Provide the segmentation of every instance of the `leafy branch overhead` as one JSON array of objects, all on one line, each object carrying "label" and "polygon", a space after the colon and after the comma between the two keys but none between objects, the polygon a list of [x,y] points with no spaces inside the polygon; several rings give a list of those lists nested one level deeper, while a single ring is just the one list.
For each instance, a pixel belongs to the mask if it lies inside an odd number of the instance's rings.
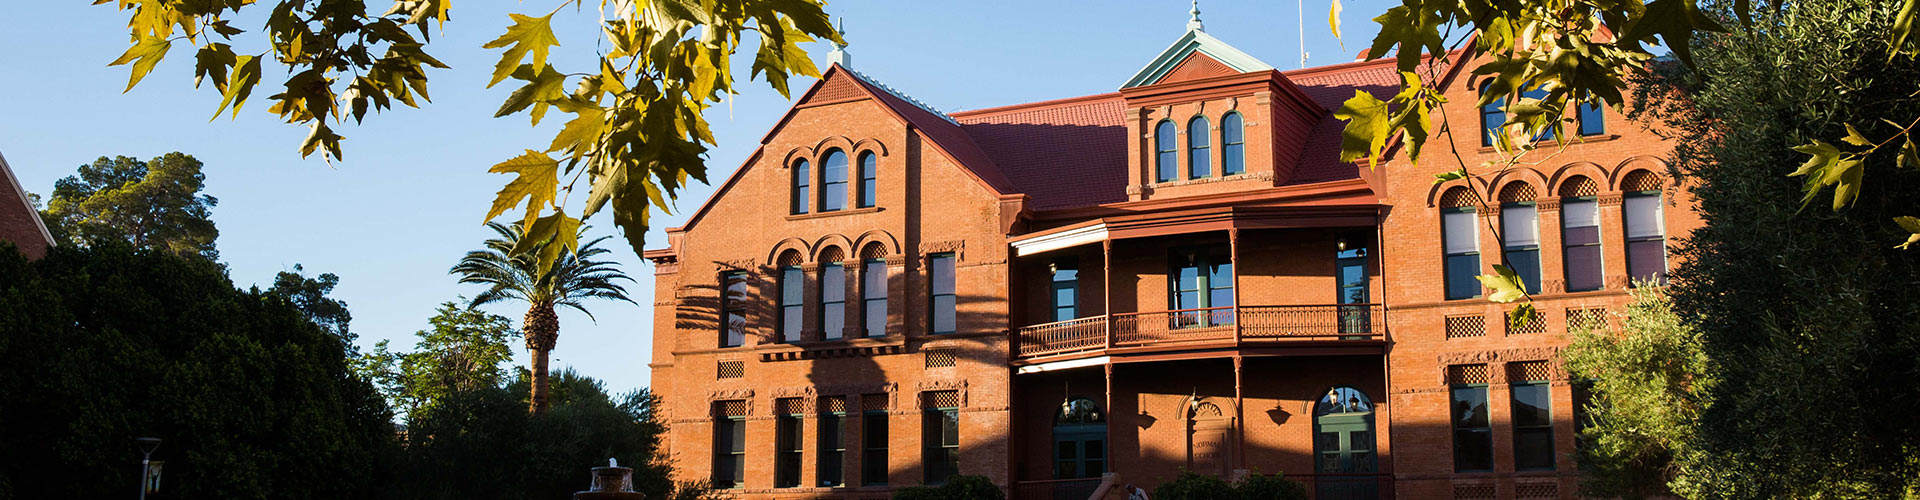
[{"label": "leafy branch overhead", "polygon": [[[800,45],[820,39],[842,41],[830,25],[821,0],[560,0],[544,15],[511,14],[506,32],[481,47],[502,51],[487,86],[519,81],[496,113],[498,118],[524,112],[535,126],[552,110],[571,115],[552,141],[492,167],[489,172],[514,174],[486,213],[487,221],[520,209],[519,222],[532,235],[554,235],[529,244],[530,248],[570,234],[586,219],[608,208],[636,252],[641,249],[652,209],[665,210],[689,180],[707,181],[703,155],[715,141],[703,112],[738,91],[730,56],[741,50],[755,51],[748,79],[764,77],[771,87],[790,98],[789,78],[820,74]],[[130,65],[129,91],[181,42],[195,48],[195,86],[209,80],[222,97],[213,116],[239,112],[261,84],[264,59],[278,62],[288,70],[268,112],[310,130],[298,147],[303,157],[319,152],[330,161],[343,159],[343,138],[334,127],[350,118],[356,123],[396,102],[412,107],[428,99],[426,69],[448,67],[425,51],[434,28],[449,21],[451,0],[396,0],[383,14],[368,10],[368,0],[206,0],[96,0],[129,13],[132,44],[112,65]],[[560,70],[548,62],[553,50],[562,44],[551,23],[564,8],[601,18],[598,44],[580,43],[580,47],[600,46],[597,67]],[[246,32],[232,24],[241,11],[257,12],[268,5],[263,46],[236,50],[236,36]],[[577,187],[586,188],[585,203],[577,218],[563,211]],[[577,242],[562,241],[540,257],[549,264],[561,252],[577,251]],[[742,39],[751,30],[758,40]]]}]

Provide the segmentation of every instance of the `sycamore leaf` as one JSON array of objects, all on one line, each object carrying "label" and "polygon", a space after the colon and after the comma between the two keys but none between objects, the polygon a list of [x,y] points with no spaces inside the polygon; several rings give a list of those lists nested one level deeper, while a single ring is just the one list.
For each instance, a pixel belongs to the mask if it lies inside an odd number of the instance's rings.
[{"label": "sycamore leaf", "polygon": [[324,150],[323,159],[329,155],[336,160],[343,159],[339,142],[343,137],[335,133],[322,121],[315,120],[310,127],[310,132],[299,147],[303,158],[312,154],[316,149]]},{"label": "sycamore leaf", "polygon": [[1389,134],[1391,121],[1388,112],[1388,104],[1361,90],[1356,90],[1354,97],[1346,101],[1335,113],[1336,118],[1347,121],[1342,133],[1340,160],[1344,162],[1352,162],[1363,156],[1368,157],[1370,169],[1377,167],[1378,162]]},{"label": "sycamore leaf", "polygon": [[233,70],[229,75],[229,80],[222,87],[222,100],[214,115],[210,120],[217,119],[219,115],[231,105],[235,117],[259,81],[261,69],[260,56],[236,56],[236,63]]},{"label": "sycamore leaf", "polygon": [[1434,184],[1438,184],[1454,180],[1464,179],[1470,176],[1464,167],[1460,168],[1461,169],[1436,174]]},{"label": "sycamore leaf", "polygon": [[1499,303],[1509,303],[1527,297],[1522,279],[1509,267],[1504,265],[1497,264],[1493,266],[1496,274],[1482,275],[1476,277],[1483,285],[1493,292],[1488,296],[1488,300]]},{"label": "sycamore leaf", "polygon": [[1689,67],[1694,67],[1690,49],[1690,41],[1695,31],[1714,32],[1727,32],[1725,28],[1700,12],[1694,0],[1654,0],[1645,5],[1643,14],[1625,28],[1621,38],[1633,42],[1636,48],[1641,41],[1649,41],[1658,36],[1663,44],[1671,48],[1676,56]]},{"label": "sycamore leaf", "polygon": [[1843,138],[1843,142],[1857,146],[1867,147],[1872,145],[1872,141],[1863,136],[1851,123],[1844,123],[1847,136]]},{"label": "sycamore leaf", "polygon": [[540,217],[526,225],[527,231],[509,252],[511,256],[531,255],[535,258],[539,276],[545,276],[564,255],[577,251],[579,246],[578,237],[582,223],[579,219],[568,216],[562,210],[550,215]]},{"label": "sycamore leaf", "polygon": [[521,65],[521,61],[529,55],[532,55],[531,67],[544,67],[550,48],[560,45],[551,28],[551,14],[539,17],[532,17],[510,12],[513,23],[502,36],[482,46],[488,49],[506,47],[489,83],[489,88],[503,80],[516,71]]},{"label": "sycamore leaf", "polygon": [[1920,0],[1902,0],[1900,9],[1890,30],[1891,42],[1893,50],[1889,52],[1889,62],[1894,57],[1903,53],[1911,55],[1918,51],[1914,45],[1915,37],[1911,36],[1917,22],[1920,22]]},{"label": "sycamore leaf", "polygon": [[489,173],[510,173],[517,174],[516,178],[500,190],[485,219],[489,221],[512,208],[523,198],[529,199],[526,205],[527,214],[522,223],[531,223],[547,205],[552,203],[558,190],[558,162],[542,152],[527,150],[522,156],[494,165],[489,169]]},{"label": "sycamore leaf", "polygon": [[1902,145],[1897,154],[1896,168],[1912,168],[1920,171],[1920,147],[1918,149],[1910,136],[1904,140]]},{"label": "sycamore leaf", "polygon": [[1344,49],[1344,42],[1341,34],[1339,16],[1343,9],[1339,0],[1332,0],[1329,15],[1329,24],[1332,32],[1343,51]]},{"label": "sycamore leaf", "polygon": [[166,37],[143,37],[108,66],[115,66],[132,63],[131,73],[129,82],[124,92],[129,91],[149,73],[155,65],[163,59],[170,48],[171,44]]},{"label": "sycamore leaf", "polygon": [[607,110],[597,106],[588,106],[576,111],[577,117],[568,121],[561,131],[556,135],[547,152],[566,150],[571,151],[576,158],[591,150],[605,129],[604,118]]},{"label": "sycamore leaf", "polygon": [[1911,233],[1906,241],[1894,248],[1905,250],[1909,248],[1916,243],[1920,243],[1920,219],[1912,216],[1902,216],[1894,218],[1894,222],[1904,230]]},{"label": "sycamore leaf", "polygon": [[236,56],[227,44],[219,43],[210,43],[206,46],[201,48],[196,54],[195,78],[194,82],[195,88],[199,88],[206,76],[212,76],[216,89],[224,91],[228,77],[228,69],[236,63]]},{"label": "sycamore leaf", "polygon": [[1530,302],[1520,304],[1507,313],[1508,331],[1518,331],[1527,326],[1530,322],[1538,320],[1538,312],[1534,305]]},{"label": "sycamore leaf", "polygon": [[1838,210],[1852,204],[1858,196],[1864,173],[1863,158],[1855,154],[1844,154],[1831,144],[1816,140],[1811,144],[1796,146],[1793,150],[1812,156],[1799,168],[1788,176],[1804,176],[1802,208],[1808,205],[1826,186],[1835,186],[1833,209]]},{"label": "sycamore leaf", "polygon": [[533,125],[537,125],[552,101],[567,98],[564,86],[565,76],[548,64],[536,72],[531,65],[523,65],[511,73],[514,78],[529,81],[526,85],[514,91],[496,112],[496,118],[505,116],[532,107],[530,114]]}]

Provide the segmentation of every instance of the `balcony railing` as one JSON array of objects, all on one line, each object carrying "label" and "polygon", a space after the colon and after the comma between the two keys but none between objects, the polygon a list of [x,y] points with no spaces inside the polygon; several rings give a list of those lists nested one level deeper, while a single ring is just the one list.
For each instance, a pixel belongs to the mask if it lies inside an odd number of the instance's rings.
[{"label": "balcony railing", "polygon": [[1147,312],[1118,313],[1022,327],[1016,333],[1017,355],[1023,359],[1115,348],[1192,343],[1259,343],[1301,340],[1372,340],[1384,338],[1386,328],[1385,307],[1378,304],[1242,306]]}]

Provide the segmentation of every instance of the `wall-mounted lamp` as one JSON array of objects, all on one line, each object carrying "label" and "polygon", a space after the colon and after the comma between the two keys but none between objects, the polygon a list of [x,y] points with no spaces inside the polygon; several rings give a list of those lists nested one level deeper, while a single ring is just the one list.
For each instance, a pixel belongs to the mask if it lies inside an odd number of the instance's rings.
[{"label": "wall-mounted lamp", "polygon": [[1336,240],[1337,250],[1342,251],[1347,250],[1348,246],[1347,240],[1343,237],[1341,237]]}]

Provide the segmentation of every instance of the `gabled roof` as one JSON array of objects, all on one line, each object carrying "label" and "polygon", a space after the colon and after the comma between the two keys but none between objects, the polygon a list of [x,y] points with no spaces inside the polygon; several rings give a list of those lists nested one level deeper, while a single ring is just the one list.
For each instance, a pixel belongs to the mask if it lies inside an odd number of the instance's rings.
[{"label": "gabled roof", "polygon": [[1194,53],[1200,53],[1241,73],[1270,70],[1274,67],[1198,29],[1190,29],[1126,82],[1121,88],[1130,88],[1152,84],[1160,81]]},{"label": "gabled roof", "polygon": [[[46,248],[55,244],[52,236],[29,200],[23,186],[14,175],[4,156],[0,156],[0,185],[0,206],[0,236],[8,239],[21,238],[14,243],[24,251],[32,252],[34,248]],[[45,246],[29,246],[24,238],[37,237]]]}]

